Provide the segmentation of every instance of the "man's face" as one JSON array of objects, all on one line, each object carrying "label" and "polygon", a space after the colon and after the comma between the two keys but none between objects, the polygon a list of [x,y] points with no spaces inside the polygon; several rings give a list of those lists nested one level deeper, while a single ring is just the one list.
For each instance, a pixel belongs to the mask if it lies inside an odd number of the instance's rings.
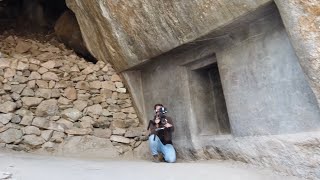
[{"label": "man's face", "polygon": [[159,115],[160,114],[159,111],[162,106],[156,106],[156,115]]}]

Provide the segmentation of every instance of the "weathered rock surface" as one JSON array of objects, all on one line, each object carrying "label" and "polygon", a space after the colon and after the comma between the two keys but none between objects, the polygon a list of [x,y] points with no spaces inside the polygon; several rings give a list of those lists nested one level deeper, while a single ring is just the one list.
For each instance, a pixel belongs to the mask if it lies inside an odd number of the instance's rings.
[{"label": "weathered rock surface", "polygon": [[70,109],[67,109],[62,112],[61,113],[62,117],[67,118],[69,118],[75,121],[81,118],[82,117],[82,113],[78,110],[73,108],[68,108]]},{"label": "weathered rock surface", "polygon": [[14,128],[11,128],[5,131],[0,134],[0,140],[6,143],[12,143],[18,140],[22,137],[23,134],[22,131]]},{"label": "weathered rock surface", "polygon": [[9,114],[0,114],[0,123],[4,124],[4,125],[8,123],[9,123],[13,116],[13,114],[11,113],[7,113]]},{"label": "weathered rock surface", "polygon": [[54,28],[57,35],[60,41],[64,42],[67,46],[71,47],[76,52],[86,57],[90,56],[90,54],[88,51],[82,38],[81,32],[76,18],[73,12],[69,10],[69,11],[64,12],[57,21]]},{"label": "weathered rock surface", "polygon": [[320,6],[318,0],[310,0],[306,1],[298,0],[274,0],[279,10],[285,26],[289,35],[294,48],[299,59],[301,65],[306,75],[312,89],[317,98],[319,107],[320,107],[320,73],[319,69],[320,63],[320,44],[318,43],[320,40],[319,26],[320,16]]},{"label": "weathered rock surface", "polygon": [[25,135],[23,138],[23,143],[27,144],[31,146],[38,146],[44,143],[45,143],[45,141],[42,137],[34,135]]},{"label": "weathered rock surface", "polygon": [[58,150],[57,154],[61,154],[66,155],[80,157],[93,157],[112,158],[119,157],[119,155],[116,148],[112,145],[111,141],[104,138],[100,138],[92,136],[73,136],[75,137],[70,137],[62,144],[60,146]]},{"label": "weathered rock surface", "polygon": [[3,102],[5,103],[0,104],[0,112],[4,113],[8,113],[14,111],[16,108],[16,104],[14,102],[8,101],[7,102]]},{"label": "weathered rock surface", "polygon": [[118,142],[126,144],[130,143],[130,139],[129,139],[125,137],[116,135],[112,135],[110,138],[111,141]]},{"label": "weathered rock surface", "polygon": [[38,106],[36,110],[36,116],[41,116],[39,117],[47,116],[51,116],[58,115],[59,111],[58,103],[57,100],[53,99],[49,99],[51,100],[46,100],[41,102]]},{"label": "weathered rock surface", "polygon": [[[110,64],[100,61],[95,64],[86,61],[67,49],[61,44],[54,46],[49,42],[43,43],[33,40],[10,36],[8,42],[5,41],[6,37],[0,34],[0,113],[0,147],[8,148],[14,150],[36,152],[41,149],[47,153],[58,153],[82,156],[113,157],[118,157],[119,153],[130,152],[136,147],[134,137],[125,139],[124,133],[116,135],[123,138],[120,147],[118,142],[110,142],[112,131],[110,125],[113,120],[112,116],[114,112],[120,112],[119,116],[123,117],[131,114],[124,109],[132,106],[123,107],[123,102],[117,102],[119,94],[116,88],[122,87],[120,78],[113,69]],[[121,94],[122,101],[132,102],[128,93]],[[134,125],[130,122],[128,128]]]},{"label": "weathered rock surface", "polygon": [[138,64],[146,60],[161,54],[181,45],[194,40],[220,27],[227,25],[237,18],[273,1],[268,0],[259,0],[255,1],[249,0],[237,1],[232,3],[212,1],[207,0],[203,1],[185,1],[181,2],[167,1],[144,1],[142,7],[140,0],[128,1],[124,0],[118,1],[102,1],[94,3],[89,0],[78,1],[72,0],[66,0],[68,6],[75,14],[82,31],[83,38],[88,49],[97,59],[102,60],[108,59],[118,71],[123,70]]}]

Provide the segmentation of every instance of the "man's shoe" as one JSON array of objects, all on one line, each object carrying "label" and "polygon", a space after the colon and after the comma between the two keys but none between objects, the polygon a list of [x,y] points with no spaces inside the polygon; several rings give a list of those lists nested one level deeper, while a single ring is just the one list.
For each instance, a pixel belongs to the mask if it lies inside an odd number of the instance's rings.
[{"label": "man's shoe", "polygon": [[160,161],[159,160],[159,156],[157,155],[153,155],[152,162],[159,163]]},{"label": "man's shoe", "polygon": [[165,162],[164,157],[162,153],[161,152],[158,156],[159,163],[160,162]]}]

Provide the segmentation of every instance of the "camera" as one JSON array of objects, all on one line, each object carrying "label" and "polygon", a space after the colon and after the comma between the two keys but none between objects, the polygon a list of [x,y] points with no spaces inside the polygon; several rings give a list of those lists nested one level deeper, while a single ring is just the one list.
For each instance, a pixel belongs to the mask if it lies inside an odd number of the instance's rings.
[{"label": "camera", "polygon": [[161,124],[163,124],[163,125],[167,123],[166,116],[164,115],[168,112],[167,108],[163,107],[159,108],[157,111],[156,109],[156,113],[159,112],[159,115],[158,113],[160,120]]}]

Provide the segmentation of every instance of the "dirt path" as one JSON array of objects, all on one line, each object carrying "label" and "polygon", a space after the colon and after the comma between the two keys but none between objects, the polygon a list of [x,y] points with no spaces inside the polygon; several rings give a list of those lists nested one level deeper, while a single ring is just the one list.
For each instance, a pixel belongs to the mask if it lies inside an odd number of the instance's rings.
[{"label": "dirt path", "polygon": [[241,164],[230,162],[209,161],[192,163],[177,163],[173,164],[161,163],[154,163],[146,161],[111,160],[96,160],[74,159],[63,157],[54,157],[34,155],[22,153],[0,153],[0,172],[7,172],[12,173],[12,179],[23,180],[55,180],[59,179],[76,180],[97,180],[102,179],[129,180],[142,180],[147,179],[158,180],[181,180],[179,179],[188,180],[215,180],[219,179],[238,180],[270,180],[298,179],[297,178],[277,175],[269,170],[263,170],[250,167],[246,167]]}]

